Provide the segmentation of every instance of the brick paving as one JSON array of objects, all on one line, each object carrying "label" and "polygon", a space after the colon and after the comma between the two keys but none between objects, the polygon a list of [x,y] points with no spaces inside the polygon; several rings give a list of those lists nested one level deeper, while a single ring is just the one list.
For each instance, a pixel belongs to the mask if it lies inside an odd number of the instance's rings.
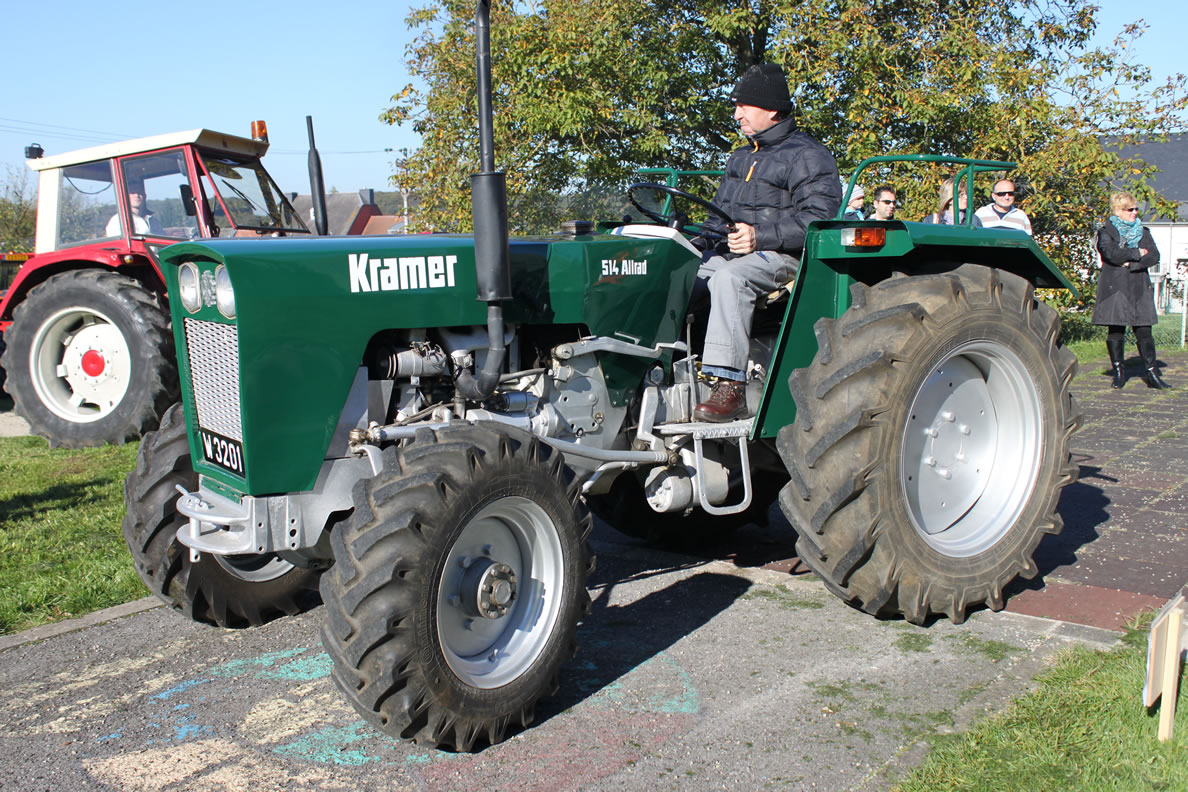
[{"label": "brick paving", "polygon": [[[1036,555],[1040,574],[1032,581],[1018,580],[1010,587],[1006,610],[1117,630],[1141,610],[1161,606],[1188,584],[1188,351],[1159,350],[1166,380],[1176,388],[1170,391],[1152,391],[1136,376],[1121,390],[1111,388],[1107,361],[1083,361],[1072,390],[1085,412],[1085,422],[1072,443],[1073,455],[1081,465],[1080,481],[1064,489],[1058,509],[1066,525],[1059,535],[1045,537]],[[1140,365],[1133,360],[1128,373],[1137,374]]]}]

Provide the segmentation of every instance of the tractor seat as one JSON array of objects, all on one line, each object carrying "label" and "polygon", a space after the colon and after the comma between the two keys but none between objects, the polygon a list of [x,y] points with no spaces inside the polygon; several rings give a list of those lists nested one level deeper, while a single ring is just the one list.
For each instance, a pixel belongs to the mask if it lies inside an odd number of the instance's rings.
[{"label": "tractor seat", "polygon": [[778,288],[765,295],[759,297],[756,303],[756,309],[762,310],[781,302],[790,295],[795,283],[795,277]]}]

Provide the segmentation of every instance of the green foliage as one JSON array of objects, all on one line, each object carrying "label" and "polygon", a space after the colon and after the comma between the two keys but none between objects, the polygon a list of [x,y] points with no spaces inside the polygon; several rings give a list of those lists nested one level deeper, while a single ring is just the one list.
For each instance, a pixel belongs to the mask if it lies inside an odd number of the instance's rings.
[{"label": "green foliage", "polygon": [[7,170],[7,177],[0,189],[0,253],[11,252],[33,252],[36,206],[30,186],[29,173],[9,166]]},{"label": "green foliage", "polygon": [[1060,311],[1061,321],[1060,343],[1067,345],[1076,342],[1104,339],[1106,332],[1106,327],[1091,324],[1091,313],[1087,311],[1073,311],[1066,310]]},{"label": "green foliage", "polygon": [[[1183,78],[1155,87],[1148,71],[1132,62],[1143,25],[1130,25],[1110,48],[1086,48],[1096,26],[1096,8],[1087,0],[965,0],[941,3],[934,0],[591,0],[584,2],[494,2],[491,27],[497,168],[507,172],[513,232],[542,231],[579,214],[558,196],[618,193],[637,167],[665,165],[686,169],[721,167],[727,152],[741,143],[726,96],[741,73],[754,62],[782,63],[794,88],[797,122],[834,151],[845,174],[871,154],[935,153],[1019,162],[1014,178],[1041,245],[1083,292],[1082,304],[1092,303],[1095,275],[1086,235],[1106,217],[1109,189],[1127,187],[1164,217],[1173,210],[1147,183],[1154,169],[1142,162],[1120,160],[1117,147],[1102,147],[1103,136],[1120,144],[1181,129],[1188,96]],[[406,18],[418,34],[406,51],[406,64],[427,88],[404,87],[380,118],[391,124],[412,124],[423,145],[399,162],[393,182],[414,187],[421,201],[417,222],[422,229],[467,230],[470,226],[468,176],[478,170],[472,2],[431,0]],[[942,168],[873,171],[861,178],[867,188],[890,180],[907,206],[899,216],[916,220],[935,209]],[[974,185],[970,206],[985,204],[995,174]],[[595,206],[622,207],[609,197]]]},{"label": "green foliage", "polygon": [[135,464],[136,444],[81,450],[49,449],[41,438],[0,438],[0,634],[18,631],[41,623],[69,618],[145,596],[148,592],[140,582],[122,537],[121,522],[124,514],[123,479]]}]

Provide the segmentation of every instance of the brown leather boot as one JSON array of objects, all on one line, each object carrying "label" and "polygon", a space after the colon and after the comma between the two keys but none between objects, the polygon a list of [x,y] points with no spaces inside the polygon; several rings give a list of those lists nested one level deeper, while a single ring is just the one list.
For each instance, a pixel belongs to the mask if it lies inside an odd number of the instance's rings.
[{"label": "brown leather boot", "polygon": [[694,417],[696,421],[719,422],[727,422],[746,414],[746,400],[745,383],[722,379],[718,379],[707,400],[695,408]]}]

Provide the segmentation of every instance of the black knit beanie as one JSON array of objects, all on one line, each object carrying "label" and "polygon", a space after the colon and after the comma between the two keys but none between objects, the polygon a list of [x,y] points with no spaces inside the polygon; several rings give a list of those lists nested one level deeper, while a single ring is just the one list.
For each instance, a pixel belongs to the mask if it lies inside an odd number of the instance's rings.
[{"label": "black knit beanie", "polygon": [[751,66],[744,74],[730,95],[730,101],[784,113],[792,112],[792,104],[785,75],[781,67],[775,64],[761,64]]}]

